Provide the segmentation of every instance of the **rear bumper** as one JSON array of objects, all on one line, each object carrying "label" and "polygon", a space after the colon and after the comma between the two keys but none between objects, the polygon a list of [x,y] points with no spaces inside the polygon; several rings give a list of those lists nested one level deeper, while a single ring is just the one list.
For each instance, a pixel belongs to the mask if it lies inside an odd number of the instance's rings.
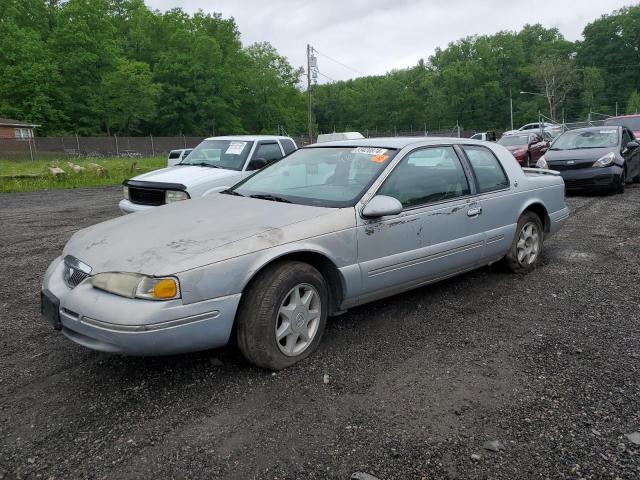
[{"label": "rear bumper", "polygon": [[570,214],[570,210],[566,207],[549,215],[550,223],[549,228],[549,232],[546,236],[550,236],[556,233],[565,224],[568,219]]},{"label": "rear bumper", "polygon": [[595,192],[612,190],[619,187],[621,180],[623,171],[622,167],[613,164],[612,166],[603,168],[589,168],[559,171],[565,182],[565,186],[568,191]]},{"label": "rear bumper", "polygon": [[126,214],[138,212],[148,210],[155,207],[154,206],[135,204],[128,200],[124,199],[119,202],[119,207],[122,212]]}]

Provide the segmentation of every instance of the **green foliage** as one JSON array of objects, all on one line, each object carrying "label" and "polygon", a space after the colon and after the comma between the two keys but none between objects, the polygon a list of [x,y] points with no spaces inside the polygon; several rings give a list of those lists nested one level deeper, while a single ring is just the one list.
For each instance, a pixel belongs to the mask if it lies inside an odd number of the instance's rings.
[{"label": "green foliage", "polygon": [[[124,158],[59,159],[30,161],[18,160],[6,160],[0,159],[0,193],[88,187],[112,185],[119,185],[125,180],[133,176],[161,168],[166,166],[166,156],[157,156],[132,159]],[[49,166],[58,166],[64,170],[65,174],[59,177],[53,177],[49,172]],[[89,164],[97,164],[103,167],[106,172],[100,173]],[[76,173],[71,167],[74,164],[80,166],[84,169]]]},{"label": "green foliage", "polygon": [[300,74],[267,43],[243,49],[234,19],[224,19],[218,14],[197,13],[192,16],[177,8],[166,12],[152,11],[140,0],[0,0],[0,115],[42,124],[39,134],[76,133],[81,135],[112,134],[137,134],[174,135],[180,133],[196,135],[253,132],[275,133],[279,130],[303,131],[306,121],[304,95],[297,87]]},{"label": "green foliage", "polygon": [[636,114],[640,113],[640,92],[636,90],[636,91],[632,92],[627,103],[626,108],[626,113],[631,114]]},{"label": "green foliage", "polygon": [[[0,115],[42,124],[39,134],[76,133],[83,135],[119,134],[192,135],[287,132],[293,135],[306,131],[306,97],[299,88],[302,72],[295,68],[268,43],[258,43],[243,49],[235,20],[201,12],[191,15],[178,8],[163,12],[149,9],[142,0],[0,0]],[[526,24],[520,31],[502,31],[493,35],[471,36],[449,44],[412,68],[313,87],[313,111],[317,129],[324,132],[336,130],[386,131],[451,129],[457,124],[468,130],[506,129],[510,127],[510,93],[513,97],[515,126],[537,119],[539,113],[552,117],[581,120],[591,111],[613,114],[617,103],[631,111],[638,110],[635,92],[640,90],[640,4],[605,15],[585,27],[583,42],[567,42],[558,29]],[[520,91],[539,93],[544,95],[520,95]]]}]

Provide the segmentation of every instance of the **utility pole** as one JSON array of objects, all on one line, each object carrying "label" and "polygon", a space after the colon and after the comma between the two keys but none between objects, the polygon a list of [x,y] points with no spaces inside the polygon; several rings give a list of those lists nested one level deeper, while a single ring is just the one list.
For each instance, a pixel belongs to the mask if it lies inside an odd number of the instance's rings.
[{"label": "utility pole", "polygon": [[312,47],[307,43],[307,111],[308,109],[307,115],[308,131],[309,143],[313,143],[312,118],[312,113],[311,109],[312,105],[311,92],[311,59]]}]

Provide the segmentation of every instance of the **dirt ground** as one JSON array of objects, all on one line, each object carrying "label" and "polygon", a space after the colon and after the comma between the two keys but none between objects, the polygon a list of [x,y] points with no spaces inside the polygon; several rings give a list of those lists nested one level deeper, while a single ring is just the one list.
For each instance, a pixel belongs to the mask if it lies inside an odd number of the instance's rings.
[{"label": "dirt ground", "polygon": [[[640,479],[640,447],[625,435],[640,431],[640,186],[632,186],[624,195],[568,198],[573,213],[565,228],[545,244],[544,265],[525,277],[486,268],[434,285],[358,308],[330,321],[321,347],[309,360],[276,375],[247,365],[233,347],[169,358],[130,358],[97,353],[71,343],[39,319],[40,276],[75,230],[118,215],[119,187],[0,195],[0,478],[183,478],[348,479],[355,472],[365,472],[381,479]],[[500,451],[486,450],[484,443],[499,440]]]}]

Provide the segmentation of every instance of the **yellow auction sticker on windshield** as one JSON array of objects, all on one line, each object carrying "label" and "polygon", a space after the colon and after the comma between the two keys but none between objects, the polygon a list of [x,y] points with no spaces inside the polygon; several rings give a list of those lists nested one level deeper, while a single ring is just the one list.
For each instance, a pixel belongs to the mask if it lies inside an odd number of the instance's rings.
[{"label": "yellow auction sticker on windshield", "polygon": [[387,155],[374,155],[376,156],[372,156],[371,161],[377,163],[383,163],[390,157]]},{"label": "yellow auction sticker on windshield", "polygon": [[356,153],[371,155],[382,155],[386,153],[388,149],[369,147],[357,147],[352,150],[351,153],[358,154]]}]

